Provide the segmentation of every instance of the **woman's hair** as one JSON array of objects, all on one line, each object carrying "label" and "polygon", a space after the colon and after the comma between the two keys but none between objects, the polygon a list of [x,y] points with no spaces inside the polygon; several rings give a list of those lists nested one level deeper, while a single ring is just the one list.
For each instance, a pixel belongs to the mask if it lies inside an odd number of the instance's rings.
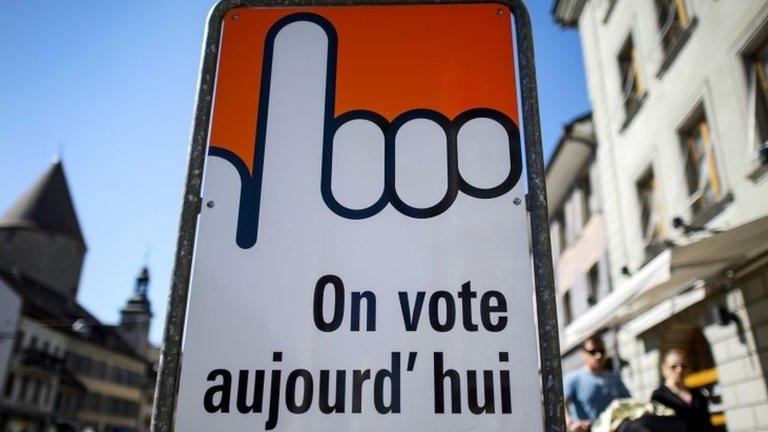
[{"label": "woman's hair", "polygon": [[663,357],[662,364],[666,363],[670,356],[675,355],[679,356],[684,359],[687,359],[687,354],[684,350],[676,348],[674,348],[665,352],[664,356]]}]

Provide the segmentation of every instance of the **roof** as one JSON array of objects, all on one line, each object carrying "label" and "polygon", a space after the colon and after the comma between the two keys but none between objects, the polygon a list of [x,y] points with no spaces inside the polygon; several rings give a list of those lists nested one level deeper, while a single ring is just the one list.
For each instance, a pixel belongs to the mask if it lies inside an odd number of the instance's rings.
[{"label": "roof", "polygon": [[562,135],[553,153],[547,163],[546,170],[547,196],[550,216],[559,208],[571,187],[579,178],[583,169],[592,158],[595,152],[596,142],[592,120],[591,113],[586,113],[574,119],[564,126]]},{"label": "roof", "polygon": [[592,129],[585,137],[583,133],[579,135],[578,127],[584,124],[591,123],[592,121],[592,112],[589,111],[578,115],[562,126],[562,133],[556,145],[554,150],[547,161],[546,166],[547,173],[549,172],[550,166],[558,157],[568,139],[587,140],[591,146],[596,140]]},{"label": "roof", "polygon": [[0,270],[0,278],[14,291],[22,298],[22,315],[38,322],[64,334],[125,355],[142,361],[146,360],[135,351],[131,347],[118,332],[115,326],[105,325],[76,302],[22,275]]},{"label": "roof", "polygon": [[0,219],[0,228],[15,228],[34,229],[57,233],[67,236],[85,245],[84,239],[78,220],[61,161],[56,160]]},{"label": "roof", "polygon": [[586,0],[556,0],[552,9],[552,12],[558,24],[564,27],[576,27],[578,24],[578,19],[586,3]]}]

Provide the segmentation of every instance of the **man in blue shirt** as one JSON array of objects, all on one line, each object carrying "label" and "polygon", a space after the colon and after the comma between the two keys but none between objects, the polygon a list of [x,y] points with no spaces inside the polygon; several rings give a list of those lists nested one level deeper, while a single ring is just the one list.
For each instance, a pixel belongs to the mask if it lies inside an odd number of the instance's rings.
[{"label": "man in blue shirt", "polygon": [[569,373],[564,380],[564,396],[566,407],[566,423],[568,432],[586,432],[590,430],[592,424],[614,399],[630,397],[630,393],[618,375],[605,369],[605,348],[602,340],[599,336],[595,335],[587,339],[581,346],[581,353],[585,368]]}]

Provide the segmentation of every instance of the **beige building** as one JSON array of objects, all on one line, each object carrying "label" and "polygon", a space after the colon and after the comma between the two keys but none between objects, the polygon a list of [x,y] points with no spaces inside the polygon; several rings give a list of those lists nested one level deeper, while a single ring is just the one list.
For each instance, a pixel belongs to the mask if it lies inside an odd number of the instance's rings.
[{"label": "beige building", "polygon": [[[556,270],[555,283],[557,292],[559,329],[563,343],[563,368],[565,372],[580,367],[580,359],[576,347],[578,335],[573,335],[571,324],[610,293],[612,289],[608,252],[601,196],[600,178],[595,157],[597,143],[590,113],[574,119],[563,130],[563,134],[547,166],[546,175],[553,263]],[[610,331],[606,336],[609,353],[615,357],[613,335]]]},{"label": "beige building", "polygon": [[768,431],[768,145],[768,0],[557,0],[553,12],[562,26],[578,28],[582,43],[596,142],[595,157],[612,292],[572,318],[563,331],[563,352],[569,352],[593,331],[614,334],[615,363],[636,398],[645,399],[660,383],[659,365],[664,351],[675,347],[687,350],[691,367],[688,384],[709,393],[714,424],[730,431]]},{"label": "beige building", "polygon": [[9,336],[13,346],[7,366],[2,370],[4,383],[0,397],[0,432],[63,430],[103,432],[148,430],[151,412],[147,411],[147,401],[151,401],[155,378],[156,349],[147,342],[151,313],[148,297],[149,274],[145,267],[137,278],[133,294],[121,312],[121,321],[119,326],[105,325],[78,304],[76,298],[80,274],[86,247],[61,163],[56,161],[41,177],[0,219],[0,282],[20,299],[21,308],[3,308],[2,321],[17,322],[15,333]]},{"label": "beige building", "polygon": [[146,360],[131,351],[119,346],[120,342],[114,339],[112,347],[106,338],[101,344],[73,338],[69,343],[67,357],[67,366],[85,388],[84,400],[77,417],[80,424],[94,426],[95,430],[106,431],[131,429],[143,430],[143,422],[139,417],[142,398],[142,391],[146,370]]}]

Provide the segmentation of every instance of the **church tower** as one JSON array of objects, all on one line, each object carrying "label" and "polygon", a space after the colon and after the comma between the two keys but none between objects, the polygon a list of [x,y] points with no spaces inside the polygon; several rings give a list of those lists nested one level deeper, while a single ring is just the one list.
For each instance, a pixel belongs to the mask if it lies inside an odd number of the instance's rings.
[{"label": "church tower", "polygon": [[31,279],[73,301],[76,297],[86,248],[61,161],[57,159],[0,219],[0,271],[10,272]]},{"label": "church tower", "polygon": [[135,350],[139,354],[143,356],[148,356],[150,345],[148,339],[150,322],[152,317],[151,306],[147,295],[150,279],[148,268],[145,265],[140,272],[135,281],[134,293],[121,311],[121,319],[119,327],[119,332],[123,337]]}]

